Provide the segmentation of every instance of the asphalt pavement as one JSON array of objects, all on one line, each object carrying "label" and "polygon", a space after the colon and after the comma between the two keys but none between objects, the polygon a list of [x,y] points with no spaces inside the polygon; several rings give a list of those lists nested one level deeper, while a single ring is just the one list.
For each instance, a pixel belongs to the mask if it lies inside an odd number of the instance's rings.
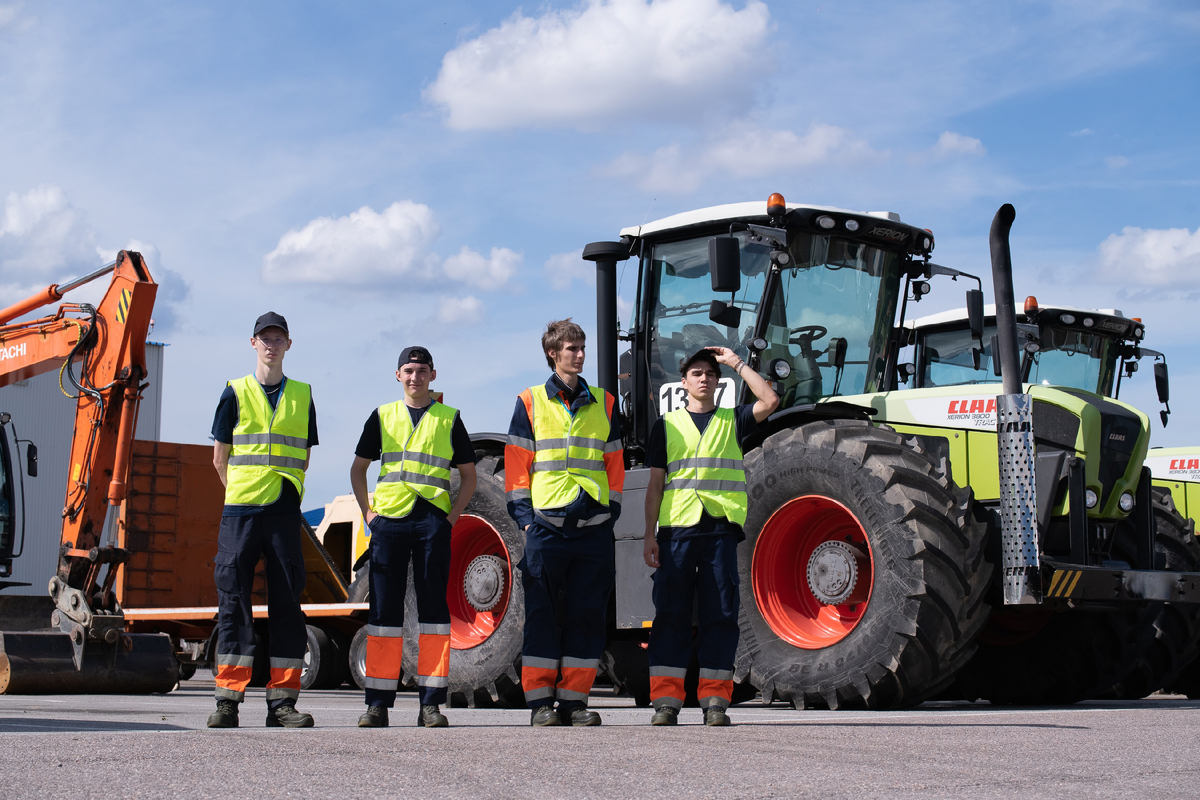
[{"label": "asphalt pavement", "polygon": [[1194,797],[1200,794],[1200,702],[1165,696],[1123,703],[1095,701],[1067,707],[1019,708],[962,703],[931,703],[903,712],[828,712],[746,704],[731,709],[732,728],[704,728],[698,709],[685,709],[676,728],[650,728],[650,711],[599,688],[590,704],[604,716],[602,727],[531,729],[527,710],[447,709],[450,729],[416,729],[416,695],[401,693],[388,730],[357,729],[356,720],[363,709],[361,693],[347,690],[305,692],[298,706],[315,715],[317,728],[304,730],[265,729],[262,690],[250,690],[238,730],[207,730],[204,721],[214,706],[211,680],[194,679],[167,696],[0,696],[0,767],[4,797],[273,797],[568,798],[578,800],[635,797],[691,798]]}]

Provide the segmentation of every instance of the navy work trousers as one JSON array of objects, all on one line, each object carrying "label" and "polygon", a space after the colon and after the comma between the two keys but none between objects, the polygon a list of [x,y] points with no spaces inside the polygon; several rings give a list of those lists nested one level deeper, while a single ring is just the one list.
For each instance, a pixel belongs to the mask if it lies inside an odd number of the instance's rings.
[{"label": "navy work trousers", "polygon": [[560,708],[585,707],[605,647],[607,610],[614,579],[614,545],[611,521],[577,530],[569,538],[539,520],[528,527],[523,558],[519,565],[524,592],[525,612],[522,682],[527,704],[531,709],[557,701]]},{"label": "navy work trousers", "polygon": [[394,704],[400,671],[408,567],[411,560],[419,626],[417,679],[420,703],[441,705],[446,702],[447,693],[451,618],[447,601],[447,589],[450,567],[451,526],[445,517],[430,511],[415,510],[404,518],[375,517],[371,524],[367,672],[366,704],[391,708]]},{"label": "navy work trousers", "polygon": [[660,565],[654,574],[653,598],[656,611],[648,648],[652,699],[656,707],[669,706],[680,708],[684,699],[683,682],[693,645],[693,607],[697,610],[698,629],[699,695],[701,706],[717,705],[727,707],[731,696],[734,661],[739,638],[739,586],[736,536],[732,534],[660,539]]},{"label": "navy work trousers", "polygon": [[300,679],[307,642],[306,622],[300,607],[306,576],[301,544],[301,517],[299,513],[277,515],[223,516],[218,536],[218,551],[214,559],[214,579],[218,594],[216,696],[242,701],[251,676],[256,648],[252,609],[252,592],[255,572],[260,558],[264,561],[267,593],[270,673],[266,694],[268,706],[273,709],[286,703],[294,703],[300,692]]}]

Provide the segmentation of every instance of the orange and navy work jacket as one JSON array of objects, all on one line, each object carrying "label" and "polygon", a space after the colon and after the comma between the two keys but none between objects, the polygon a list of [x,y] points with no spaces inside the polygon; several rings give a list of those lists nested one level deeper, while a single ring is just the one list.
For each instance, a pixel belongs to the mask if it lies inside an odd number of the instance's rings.
[{"label": "orange and navy work jacket", "polygon": [[[619,516],[625,473],[621,426],[611,393],[591,389],[583,379],[579,378],[579,389],[573,399],[569,397],[566,385],[553,373],[543,386],[532,387],[519,394],[510,424],[505,452],[505,486],[509,514],[522,530],[539,518],[542,524],[553,527],[569,537],[575,530],[616,520]],[[587,405],[603,401],[605,414],[609,421],[608,436],[603,449],[604,472],[608,485],[608,506],[604,505],[581,488],[573,501],[562,507],[535,509],[532,498],[532,475],[538,446],[533,427],[534,404],[533,393],[543,391],[549,401],[562,404],[572,417]]]}]

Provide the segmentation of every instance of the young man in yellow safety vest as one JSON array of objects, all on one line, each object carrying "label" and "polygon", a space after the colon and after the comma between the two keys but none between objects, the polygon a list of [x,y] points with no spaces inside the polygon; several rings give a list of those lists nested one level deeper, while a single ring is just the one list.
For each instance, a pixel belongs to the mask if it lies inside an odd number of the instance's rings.
[{"label": "young man in yellow safety vest", "polygon": [[257,563],[263,558],[267,586],[270,678],[266,690],[268,727],[313,727],[313,716],[296,711],[307,639],[306,625],[300,604],[305,582],[300,505],[311,448],[318,443],[315,411],[309,385],[284,377],[283,360],[292,343],[285,318],[271,311],[257,318],[250,343],[258,358],[254,373],[228,383],[218,405],[212,430],[214,441],[214,464],[225,487],[225,501],[213,571],[218,595],[216,678],[217,709],[208,719],[208,728],[238,727],[238,712],[258,654],[252,615],[252,590]]},{"label": "young man in yellow safety vest", "polygon": [[[403,386],[404,399],[377,408],[365,423],[350,472],[351,487],[370,531],[369,604],[365,674],[367,711],[359,718],[358,727],[388,727],[388,708],[393,708],[402,667],[404,611],[408,566],[411,559],[419,625],[417,675],[420,706],[416,725],[420,727],[447,727],[448,721],[438,707],[446,701],[449,671],[451,620],[447,599],[451,546],[451,528],[472,497],[476,486],[475,451],[457,410],[432,399],[428,384],[437,377],[433,360],[427,348],[416,346],[401,351],[395,379]],[[374,459],[382,461],[375,493],[368,504],[367,468]],[[459,469],[460,491],[451,504],[451,468]]]},{"label": "young man in yellow safety vest", "polygon": [[[688,406],[667,414],[655,423],[648,442],[647,459],[651,472],[646,494],[645,562],[655,568],[653,596],[656,610],[648,650],[653,708],[652,725],[675,725],[685,697],[684,679],[692,650],[693,604],[697,606],[699,627],[698,648],[699,672],[698,695],[706,726],[729,726],[727,711],[732,695],[734,659],[739,638],[738,617],[739,607],[737,549],[747,511],[742,442],[778,405],[778,396],[762,376],[752,370],[728,347],[703,348],[680,364],[683,385],[688,394]],[[756,397],[756,403],[718,409],[714,401],[723,365],[733,368]]]},{"label": "young man in yellow safety vest", "polygon": [[591,726],[602,724],[599,714],[587,709],[588,698],[605,645],[607,608],[614,578],[614,547],[612,526],[619,514],[625,469],[620,426],[612,394],[590,386],[581,378],[585,357],[585,333],[569,319],[550,323],[542,338],[543,353],[553,373],[545,383],[522,391],[516,403],[505,450],[505,474],[509,513],[526,534],[524,554],[519,566],[524,590],[525,618],[521,682],[534,726],[560,725]]}]

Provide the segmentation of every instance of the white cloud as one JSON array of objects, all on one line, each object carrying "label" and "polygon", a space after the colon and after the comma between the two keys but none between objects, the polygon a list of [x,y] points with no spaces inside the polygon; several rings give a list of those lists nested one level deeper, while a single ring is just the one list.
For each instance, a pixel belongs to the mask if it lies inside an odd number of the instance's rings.
[{"label": "white cloud", "polygon": [[1068,135],[1076,137],[1088,136],[1093,135],[1094,131],[1088,128],[1084,128],[1073,132]]},{"label": "white cloud", "polygon": [[660,148],[648,156],[627,153],[614,160],[604,171],[612,175],[635,177],[640,187],[647,191],[685,194],[694,191],[713,173],[738,178],[754,178],[830,163],[844,164],[886,159],[889,155],[872,150],[866,142],[855,138],[845,129],[825,124],[813,124],[804,135],[788,130],[764,130],[746,126],[734,126],[691,148],[676,143]]},{"label": "white cloud", "polygon": [[748,0],[740,11],[718,0],[587,0],[581,7],[567,11],[547,10],[538,17],[526,17],[519,11],[496,28],[460,45],[445,55],[438,76],[425,92],[425,99],[446,109],[446,123],[454,129],[492,129],[516,127],[590,126],[627,121],[644,112],[656,120],[688,118],[714,103],[745,106],[749,101],[746,86],[761,72],[764,41],[771,26],[769,8],[760,0]]},{"label": "white cloud", "polygon": [[0,5],[0,31],[7,29],[23,32],[32,27],[36,23],[36,18],[24,15],[21,12],[25,3],[17,3]]},{"label": "white cloud", "polygon": [[64,191],[56,185],[44,184],[20,194],[12,192],[7,195],[0,221],[0,284],[5,284],[3,293],[17,292],[53,281],[70,278],[100,266],[95,234],[86,223],[83,213],[71,206]]},{"label": "white cloud", "polygon": [[1104,159],[1105,164],[1111,169],[1119,169],[1126,166],[1130,163],[1130,159],[1124,156],[1109,156]]},{"label": "white cloud", "polygon": [[552,288],[561,291],[569,290],[576,279],[588,286],[595,286],[595,269],[594,265],[582,259],[582,249],[575,251],[553,255],[548,258],[543,267],[544,273]]},{"label": "white cloud", "polygon": [[1098,248],[1102,274],[1114,282],[1129,283],[1132,279],[1137,285],[1168,288],[1193,289],[1200,287],[1200,228],[1193,232],[1185,228],[1165,229],[1146,229],[1126,226],[1119,234],[1110,235]]},{"label": "white cloud", "polygon": [[460,298],[450,297],[442,298],[439,304],[437,314],[437,321],[447,325],[459,325],[463,326],[476,324],[483,320],[484,312],[484,307],[482,302],[473,295]]},{"label": "white cloud", "polygon": [[986,150],[980,140],[953,132],[947,131],[941,134],[937,142],[931,150],[931,155],[935,158],[940,158],[957,155],[985,155]]},{"label": "white cloud", "polygon": [[453,280],[468,284],[486,290],[495,289],[505,285],[515,273],[522,260],[522,256],[506,248],[491,248],[490,258],[486,258],[481,254],[463,246],[458,253],[447,258],[443,266],[445,274]]}]

